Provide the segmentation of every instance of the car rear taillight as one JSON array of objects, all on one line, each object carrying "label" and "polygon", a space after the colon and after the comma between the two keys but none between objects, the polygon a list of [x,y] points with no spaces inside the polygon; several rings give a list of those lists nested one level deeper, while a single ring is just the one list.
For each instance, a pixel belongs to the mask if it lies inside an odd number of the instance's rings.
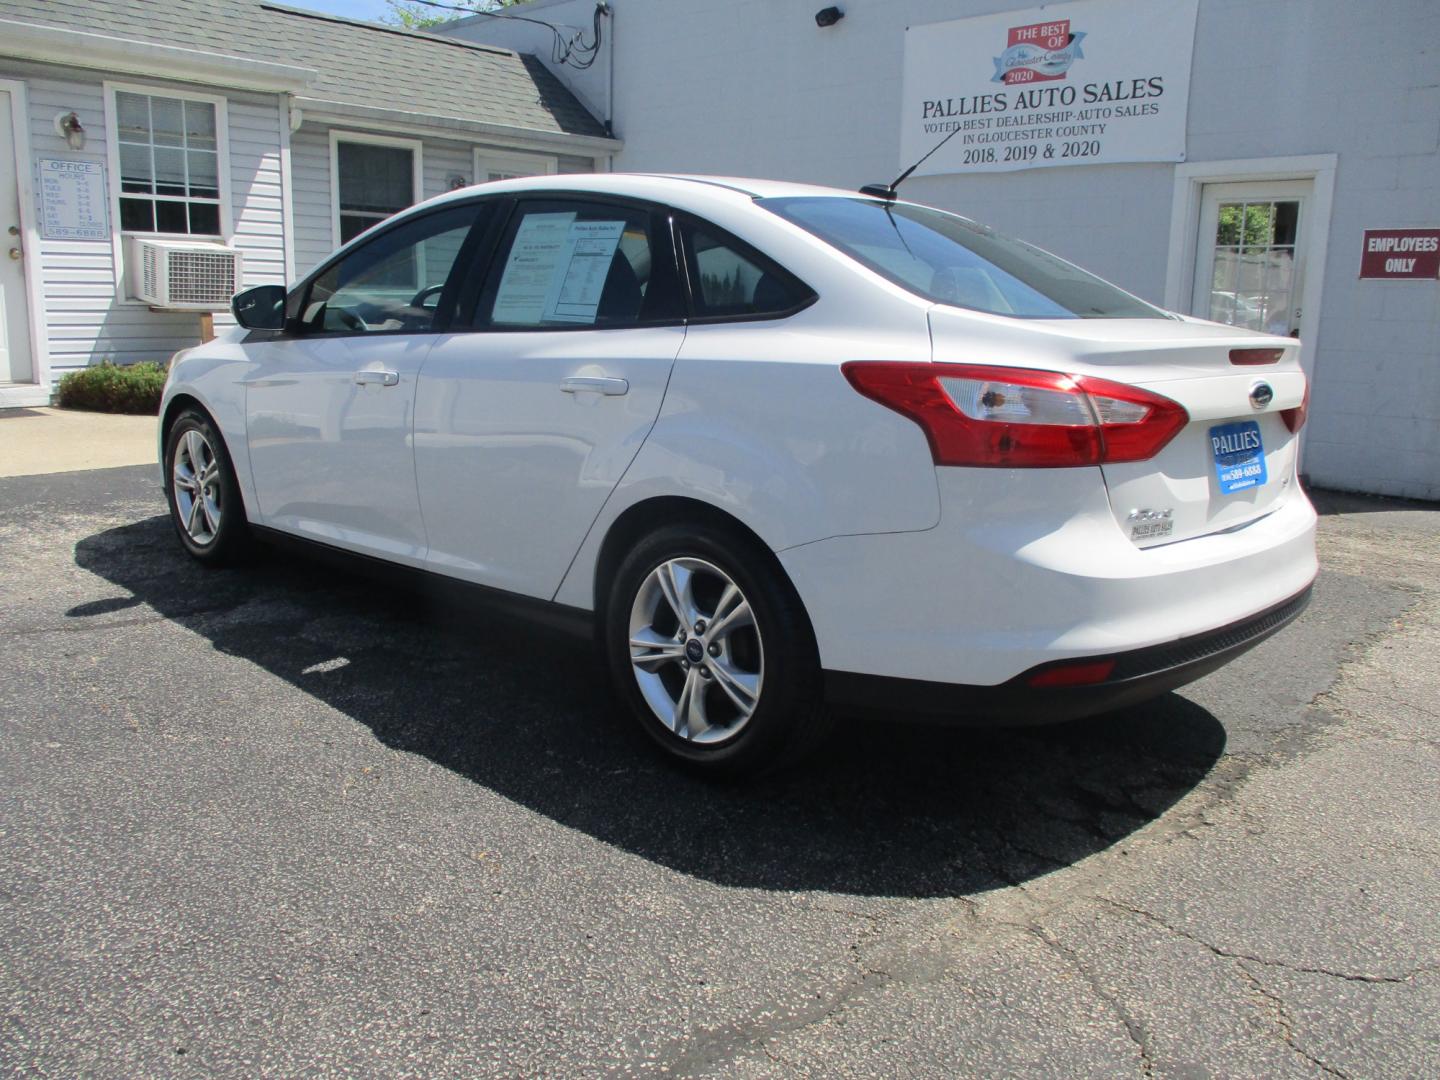
[{"label": "car rear taillight", "polygon": [[1179,403],[1142,389],[1097,378],[1048,371],[977,365],[865,361],[845,363],[841,370],[858,392],[914,420],[926,433],[936,465],[987,467],[1071,467],[1148,459],[1158,453],[1190,419]]},{"label": "car rear taillight", "polygon": [[1275,348],[1230,349],[1229,356],[1230,362],[1235,365],[1247,366],[1266,365],[1278,363],[1283,355],[1283,349]]},{"label": "car rear taillight", "polygon": [[1303,426],[1307,418],[1310,399],[1310,387],[1307,379],[1301,405],[1294,408],[1282,410],[1280,415],[1287,428],[1293,433],[1297,433]]}]

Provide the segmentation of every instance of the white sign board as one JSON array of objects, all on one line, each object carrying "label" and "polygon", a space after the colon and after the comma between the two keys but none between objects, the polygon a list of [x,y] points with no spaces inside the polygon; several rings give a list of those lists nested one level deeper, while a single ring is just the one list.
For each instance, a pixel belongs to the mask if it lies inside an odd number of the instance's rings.
[{"label": "white sign board", "polygon": [[1197,0],[1093,0],[911,27],[906,32],[900,168],[907,168],[948,138],[916,171],[916,175],[1003,171],[1052,166],[1184,160],[1186,120]]},{"label": "white sign board", "polygon": [[575,213],[541,213],[527,216],[517,231],[497,291],[492,318],[495,323],[533,325],[545,322],[596,323],[599,303],[615,252],[624,233],[625,221],[575,221]]},{"label": "white sign board", "polygon": [[560,262],[565,272],[558,276],[547,296],[544,317],[548,320],[593,324],[597,321],[599,304],[615,253],[624,233],[625,221],[574,222],[571,226]]},{"label": "white sign board", "polygon": [[43,238],[57,240],[109,240],[106,188],[104,166],[97,162],[63,159],[39,158],[38,165],[41,212],[40,230]]}]

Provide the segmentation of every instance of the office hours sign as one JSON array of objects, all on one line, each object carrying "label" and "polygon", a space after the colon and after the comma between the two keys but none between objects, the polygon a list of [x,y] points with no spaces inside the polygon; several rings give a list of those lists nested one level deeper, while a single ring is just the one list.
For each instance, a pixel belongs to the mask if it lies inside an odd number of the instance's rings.
[{"label": "office hours sign", "polygon": [[1004,171],[1053,166],[1184,160],[1187,105],[1198,0],[1095,0],[911,27],[906,30],[900,168],[906,168],[934,149],[915,175]]}]

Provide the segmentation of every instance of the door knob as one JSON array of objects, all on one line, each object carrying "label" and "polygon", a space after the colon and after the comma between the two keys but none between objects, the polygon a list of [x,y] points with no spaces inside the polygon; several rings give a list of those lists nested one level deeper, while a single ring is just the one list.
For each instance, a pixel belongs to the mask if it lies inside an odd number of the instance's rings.
[{"label": "door knob", "polygon": [[354,383],[362,385],[371,384],[385,386],[398,386],[399,378],[398,372],[387,370],[366,369],[355,372],[353,377]]},{"label": "door knob", "polygon": [[577,376],[563,379],[560,385],[562,392],[573,394],[587,392],[601,394],[607,396],[618,396],[626,394],[629,388],[628,381],[622,378]]},{"label": "door knob", "polygon": [[22,250],[18,247],[11,247],[9,250],[9,259],[19,261],[22,257]]},{"label": "door knob", "polygon": [[7,230],[9,235],[14,236],[18,236],[20,233],[19,227],[12,224]]}]

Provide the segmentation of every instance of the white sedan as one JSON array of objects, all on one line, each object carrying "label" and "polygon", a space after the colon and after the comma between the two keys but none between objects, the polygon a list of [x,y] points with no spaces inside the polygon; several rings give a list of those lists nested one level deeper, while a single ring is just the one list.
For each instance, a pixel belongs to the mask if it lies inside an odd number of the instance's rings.
[{"label": "white sedan", "polygon": [[418,205],[359,236],[294,287],[260,286],[235,297],[237,328],[176,358],[162,403],[160,437],[166,490],[180,542],[203,562],[230,562],[254,536],[305,542],[391,565],[428,580],[595,634],[622,705],[671,755],[709,771],[739,773],[790,759],[824,735],[833,706],[940,714],[962,722],[1042,723],[1100,712],[1157,695],[1209,672],[1283,626],[1304,608],[1315,575],[1314,512],[1297,479],[1297,443],[1308,400],[1296,342],[1166,313],[1050,254],[952,214],[882,196],[759,180],[617,174],[529,178],[468,188]]}]

